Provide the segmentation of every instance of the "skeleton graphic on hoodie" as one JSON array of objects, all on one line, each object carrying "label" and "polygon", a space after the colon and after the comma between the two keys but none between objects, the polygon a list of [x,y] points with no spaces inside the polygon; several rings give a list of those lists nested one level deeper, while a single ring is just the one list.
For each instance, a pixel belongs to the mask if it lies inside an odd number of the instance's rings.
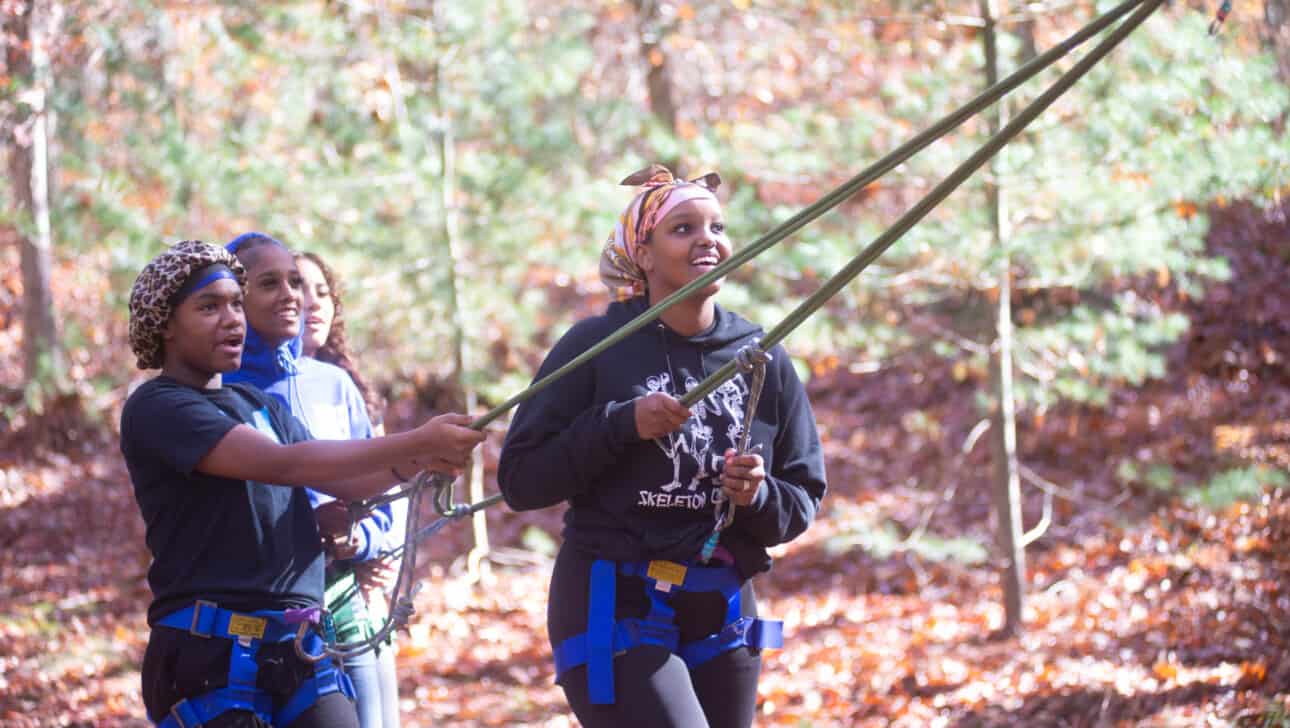
[{"label": "skeleton graphic on hoodie", "polygon": [[[749,389],[742,375],[733,377],[693,406],[691,418],[677,431],[655,440],[641,440],[634,421],[634,399],[660,391],[679,399],[761,335],[760,328],[717,305],[713,328],[694,336],[682,336],[658,322],[645,326],[523,403],[514,415],[499,463],[499,485],[511,509],[528,510],[566,502],[564,541],[595,557],[621,560],[694,558],[710,530],[725,450],[738,445]],[[793,539],[811,524],[827,486],[814,418],[803,387],[785,350],[774,346],[752,428],[751,441],[761,446],[767,477],[752,504],[740,507],[733,525],[721,534],[721,544],[731,553],[741,573],[749,577],[770,567],[766,548]],[[578,356],[647,308],[644,297],[611,304],[604,315],[580,321],[557,343],[538,372],[539,379]]]}]

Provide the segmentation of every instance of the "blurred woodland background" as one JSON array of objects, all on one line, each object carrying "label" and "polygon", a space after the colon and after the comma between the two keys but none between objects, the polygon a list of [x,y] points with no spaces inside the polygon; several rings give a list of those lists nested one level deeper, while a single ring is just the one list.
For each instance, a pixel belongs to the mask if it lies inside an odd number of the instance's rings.
[{"label": "blurred woodland background", "polygon": [[[720,0],[287,1],[1,0],[0,133],[6,165],[0,189],[0,724],[16,726],[147,726],[137,689],[148,598],[142,525],[117,448],[117,419],[128,389],[152,374],[135,370],[125,334],[128,289],[140,267],[167,244],[192,237],[218,243],[253,229],[322,255],[343,275],[345,310],[364,372],[381,387],[391,431],[450,406],[481,412],[526,387],[547,349],[574,320],[604,308],[596,256],[629,192],[616,180],[656,160],[692,175],[719,170],[732,241],[751,241],[1112,6],[1081,0]],[[1238,0],[1216,37],[1206,33],[1217,3],[1168,3],[979,173],[786,341],[814,397],[832,483],[820,521],[759,582],[767,614],[786,619],[787,648],[767,655],[759,703],[765,726],[1290,725],[1290,137],[1290,1]],[[542,597],[559,530],[559,510],[517,515],[497,506],[473,528],[454,524],[431,542],[416,619],[399,648],[405,726],[572,725],[552,676]],[[769,328],[859,252],[1082,54],[1082,49],[731,276],[720,302]],[[475,492],[491,493],[502,422],[484,449]]]}]

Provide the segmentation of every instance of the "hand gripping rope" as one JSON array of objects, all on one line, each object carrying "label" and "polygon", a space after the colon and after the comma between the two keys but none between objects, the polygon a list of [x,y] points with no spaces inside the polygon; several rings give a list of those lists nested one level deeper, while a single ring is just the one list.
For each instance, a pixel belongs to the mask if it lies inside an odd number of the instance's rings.
[{"label": "hand gripping rope", "polygon": [[[1128,14],[1134,13],[1116,28],[896,222],[819,288],[764,337],[759,345],[763,350],[773,348],[882,254],[980,168],[1159,8],[1164,0],[1126,0],[1045,53],[1038,56],[840,186],[734,254],[713,269],[673,293],[577,357],[476,420],[471,427],[479,431],[522,402],[658,318],[667,309],[724,276],[831,210],[923,149]],[[461,518],[502,501],[500,493],[471,504],[453,504],[452,480],[423,472],[398,491],[350,505],[355,518],[373,507],[405,497],[410,499],[407,534],[402,550],[405,558],[395,587],[396,608],[378,634],[365,641],[327,647],[330,654],[341,657],[360,654],[373,648],[393,630],[397,616],[406,622],[414,592],[412,578],[417,541],[439,530],[449,520]],[[681,403],[691,407],[737,373],[740,363],[731,360],[682,397]],[[419,505],[424,490],[431,487],[434,507],[442,520],[424,529],[419,526]],[[1220,20],[1227,14],[1220,8]]]}]

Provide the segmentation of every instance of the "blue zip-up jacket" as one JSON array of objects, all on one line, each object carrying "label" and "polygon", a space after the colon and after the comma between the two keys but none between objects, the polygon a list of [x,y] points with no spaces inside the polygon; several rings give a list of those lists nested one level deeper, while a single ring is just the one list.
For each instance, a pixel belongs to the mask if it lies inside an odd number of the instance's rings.
[{"label": "blue zip-up jacket", "polygon": [[[284,402],[292,414],[303,423],[315,439],[351,439],[372,437],[373,429],[362,397],[348,373],[336,366],[301,356],[302,340],[298,337],[272,348],[253,329],[247,327],[241,369],[224,375],[224,383],[244,382],[254,385]],[[359,522],[359,548],[352,561],[367,561],[402,543],[405,523],[391,503],[379,507]],[[314,508],[334,498],[310,488],[308,493]]]},{"label": "blue zip-up jacket", "polygon": [[[737,375],[696,404],[682,430],[662,438],[642,441],[635,428],[634,399],[658,390],[679,398],[734,357],[738,349],[761,336],[761,328],[717,306],[714,327],[699,335],[685,338],[658,321],[639,330],[520,405],[509,428],[499,462],[498,483],[509,506],[516,510],[536,509],[566,502],[564,541],[593,557],[622,561],[650,559],[686,560],[697,556],[714,523],[714,505],[726,449],[737,446],[749,389],[743,375]],[[753,423],[752,443],[761,445],[768,475],[751,505],[737,508],[733,525],[721,534],[720,542],[732,555],[741,574],[748,578],[771,567],[767,548],[794,539],[811,524],[826,490],[825,471],[814,418],[804,389],[784,348],[775,346]],[[605,314],[578,322],[553,348],[536,376],[542,378],[601,341],[647,308],[644,297],[610,305]]]}]

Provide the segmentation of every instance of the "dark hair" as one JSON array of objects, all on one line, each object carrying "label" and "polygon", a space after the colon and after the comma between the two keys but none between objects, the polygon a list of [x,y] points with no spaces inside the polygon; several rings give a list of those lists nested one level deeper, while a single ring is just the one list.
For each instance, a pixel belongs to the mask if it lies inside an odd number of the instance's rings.
[{"label": "dark hair", "polygon": [[341,297],[341,285],[340,280],[333,271],[317,254],[310,252],[297,252],[293,254],[297,260],[304,258],[318,266],[328,286],[330,298],[334,308],[333,320],[325,341],[314,354],[314,358],[337,366],[347,372],[359,390],[374,426],[383,420],[384,401],[360,374],[355,356],[348,343]]}]

